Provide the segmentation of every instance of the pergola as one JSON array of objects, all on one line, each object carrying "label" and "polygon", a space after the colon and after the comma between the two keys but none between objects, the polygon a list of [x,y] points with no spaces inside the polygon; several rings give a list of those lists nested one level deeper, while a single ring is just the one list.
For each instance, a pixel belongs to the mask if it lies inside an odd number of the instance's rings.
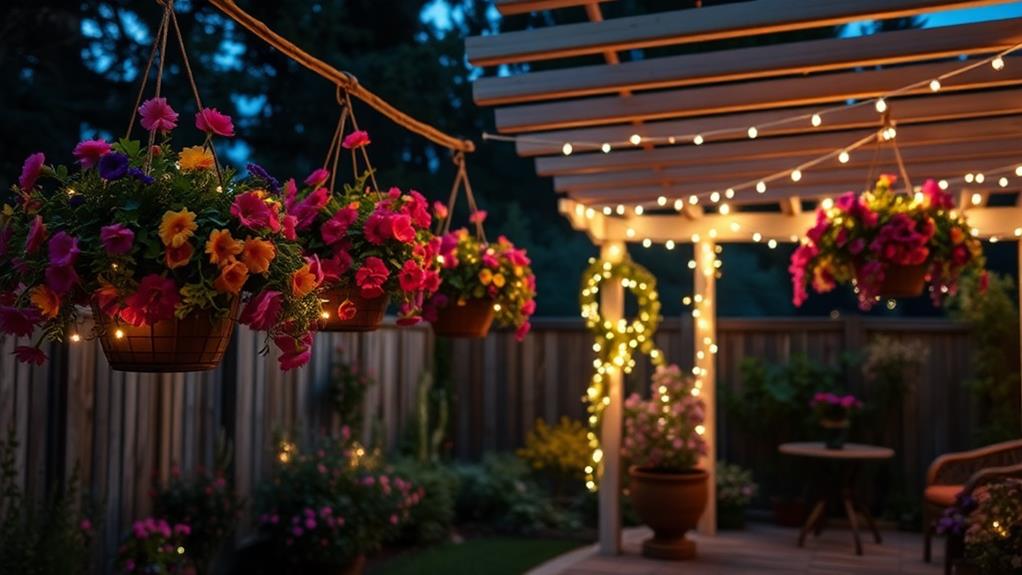
[{"label": "pergola", "polygon": [[[600,0],[497,0],[497,8],[505,15],[547,10],[585,8],[588,22],[468,38],[467,59],[478,67],[597,55],[607,63],[483,77],[474,83],[475,102],[495,108],[498,139],[513,139],[519,156],[534,157],[537,175],[553,177],[562,214],[600,246],[603,259],[614,261],[626,257],[626,242],[664,245],[693,242],[695,278],[695,355],[707,406],[706,435],[710,455],[701,463],[711,473],[709,506],[700,527],[705,534],[715,532],[713,481],[716,244],[722,242],[796,242],[813,223],[812,209],[845,191],[865,189],[869,174],[898,173],[898,155],[910,175],[939,179],[959,190],[958,202],[977,234],[992,241],[1022,237],[1019,185],[1022,177],[1022,60],[1010,56],[1022,46],[1022,18],[931,29],[912,29],[859,37],[833,38],[621,61],[622,52],[824,27],[999,3],[993,0],[760,0],[603,20]],[[604,467],[600,496],[600,549],[609,555],[620,552],[619,506],[622,374],[611,373],[601,433]],[[622,286],[601,289],[602,317],[618,320],[625,306]]]}]

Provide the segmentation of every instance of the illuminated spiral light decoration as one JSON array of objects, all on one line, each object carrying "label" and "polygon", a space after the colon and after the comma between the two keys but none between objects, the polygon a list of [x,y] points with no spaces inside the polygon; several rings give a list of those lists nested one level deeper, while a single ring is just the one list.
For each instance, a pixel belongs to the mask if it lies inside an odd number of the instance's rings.
[{"label": "illuminated spiral light decoration", "polygon": [[[613,262],[589,258],[590,265],[584,273],[580,297],[581,314],[594,337],[593,350],[596,355],[593,362],[594,371],[584,401],[588,402],[587,412],[590,429],[587,436],[591,452],[591,459],[584,469],[587,489],[595,492],[603,467],[603,455],[599,439],[599,428],[603,411],[609,403],[606,384],[606,377],[615,370],[621,370],[626,374],[631,372],[635,365],[634,353],[638,351],[649,356],[654,365],[663,365],[663,354],[655,345],[654,336],[660,321],[661,304],[656,288],[656,279],[646,268],[629,260]],[[602,318],[599,307],[599,293],[601,285],[607,280],[617,280],[635,296],[638,306],[638,316],[630,321],[623,318],[615,322]]]}]

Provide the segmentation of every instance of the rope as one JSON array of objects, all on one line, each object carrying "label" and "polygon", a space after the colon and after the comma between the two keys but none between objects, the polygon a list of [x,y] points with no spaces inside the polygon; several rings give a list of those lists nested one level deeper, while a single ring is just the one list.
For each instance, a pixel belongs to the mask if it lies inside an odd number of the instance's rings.
[{"label": "rope", "polygon": [[475,152],[474,143],[470,140],[465,140],[451,136],[402,112],[375,94],[359,84],[353,75],[340,71],[321,60],[317,59],[273,31],[263,23],[238,7],[233,0],[211,0],[212,4],[240,25],[299,64],[314,72],[365,103],[404,128],[448,149],[465,152]]},{"label": "rope", "polygon": [[[337,100],[339,105],[346,106],[351,119],[352,125],[355,131],[360,131],[354,112],[349,92],[348,90],[343,90],[344,99],[342,103],[341,97],[342,89],[340,85],[337,88]],[[375,177],[375,170],[372,166],[365,146],[360,146],[358,149],[362,156],[374,188],[378,196],[382,197],[383,193],[379,186]],[[353,173],[357,175],[358,171],[356,156],[357,156],[356,150],[352,150],[352,155]]]},{"label": "rope", "polygon": [[[162,79],[166,57],[166,45],[169,26],[168,21],[172,12],[172,0],[166,3],[164,13],[160,30],[161,32],[159,39],[160,46],[159,51],[160,56],[157,71],[154,94],[154,98],[159,98],[162,86]],[[147,154],[144,166],[144,172],[149,173],[151,166],[153,155],[153,148],[155,144],[155,130],[149,132]]]},{"label": "rope", "polygon": [[159,48],[159,40],[167,23],[167,15],[165,11],[161,19],[161,23],[154,37],[152,48],[142,75],[140,84],[135,103],[130,115],[127,129],[125,133],[124,140],[130,137],[142,100],[155,57]]},{"label": "rope", "polygon": [[343,135],[349,113],[349,109],[345,106],[342,106],[342,110],[338,120],[337,126],[325,159],[323,167],[327,169],[330,161],[332,158],[332,165],[329,165],[331,176],[330,185],[329,189],[332,195],[335,185]]},{"label": "rope", "polygon": [[[454,209],[458,195],[460,184],[464,186],[466,197],[471,215],[479,212],[467,173],[464,155],[460,150],[454,154],[453,161],[457,168],[447,205],[447,217],[443,220],[438,228],[439,236],[449,233],[454,214]],[[478,219],[474,222],[477,238],[484,244],[488,244],[482,221]]]}]

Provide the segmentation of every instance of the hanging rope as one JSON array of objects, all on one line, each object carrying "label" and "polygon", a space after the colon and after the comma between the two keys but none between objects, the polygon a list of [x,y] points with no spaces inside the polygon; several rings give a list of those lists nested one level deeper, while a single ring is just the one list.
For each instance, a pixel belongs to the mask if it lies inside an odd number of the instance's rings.
[{"label": "hanging rope", "polygon": [[456,174],[447,204],[447,217],[440,223],[438,235],[443,235],[449,233],[459,190],[464,187],[466,197],[470,213],[470,218],[474,224],[477,239],[483,243],[488,244],[482,221],[479,217],[473,218],[471,216],[479,212],[467,173],[464,155],[461,151],[454,153],[453,161],[456,167]]},{"label": "hanging rope", "polygon": [[233,0],[211,0],[212,4],[233,20],[294,61],[319,75],[344,90],[345,94],[358,98],[399,125],[435,143],[452,150],[464,152],[473,152],[475,147],[473,142],[451,136],[402,112],[375,94],[359,84],[356,78],[351,74],[341,71],[314,57],[273,31],[263,23],[238,7]]}]

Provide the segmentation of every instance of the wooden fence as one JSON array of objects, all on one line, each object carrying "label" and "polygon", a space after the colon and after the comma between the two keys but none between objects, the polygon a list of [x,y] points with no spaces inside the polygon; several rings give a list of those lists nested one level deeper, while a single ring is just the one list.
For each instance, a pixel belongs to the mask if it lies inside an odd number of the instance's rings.
[{"label": "wooden fence", "polygon": [[[378,429],[380,444],[395,446],[415,409],[416,386],[423,371],[433,368],[435,340],[427,327],[403,328],[389,325],[372,334],[318,335],[313,366],[280,375],[274,355],[260,356],[261,338],[240,328],[221,368],[202,374],[151,375],[111,372],[95,341],[52,348],[50,363],[36,369],[14,364],[11,341],[0,344],[0,430],[13,426],[21,443],[16,455],[26,489],[33,494],[68,476],[77,463],[90,492],[104,503],[103,548],[109,549],[132,520],[150,512],[149,491],[153,479],[166,479],[175,464],[185,471],[213,463],[217,435],[222,431],[234,446],[233,478],[243,496],[250,494],[269,467],[275,431],[286,430],[301,436],[320,429],[336,431],[340,425],[327,402],[332,361],[338,354],[368,370],[377,382],[366,399],[365,434]],[[917,486],[927,465],[937,454],[967,446],[975,417],[963,382],[968,376],[969,340],[965,328],[944,320],[852,319],[719,319],[718,382],[722,389],[738,389],[742,384],[738,367],[744,357],[755,356],[779,363],[800,352],[826,362],[880,334],[917,341],[929,352],[918,381],[905,399],[903,417],[890,441],[898,451],[897,466]],[[505,451],[518,447],[537,418],[553,421],[563,415],[581,419],[585,410],[581,400],[591,371],[591,340],[579,320],[540,320],[532,334],[521,344],[505,331],[481,341],[450,341],[450,381],[454,394],[449,431],[455,457],[471,460],[490,450]],[[718,430],[719,456],[754,467],[775,456],[774,446],[757,446],[721,411]],[[656,339],[669,360],[687,366],[692,358],[691,319],[671,319],[664,321]],[[649,364],[642,361],[628,381],[629,390],[642,388],[648,380]],[[852,381],[856,391],[863,391],[861,381]]]}]

